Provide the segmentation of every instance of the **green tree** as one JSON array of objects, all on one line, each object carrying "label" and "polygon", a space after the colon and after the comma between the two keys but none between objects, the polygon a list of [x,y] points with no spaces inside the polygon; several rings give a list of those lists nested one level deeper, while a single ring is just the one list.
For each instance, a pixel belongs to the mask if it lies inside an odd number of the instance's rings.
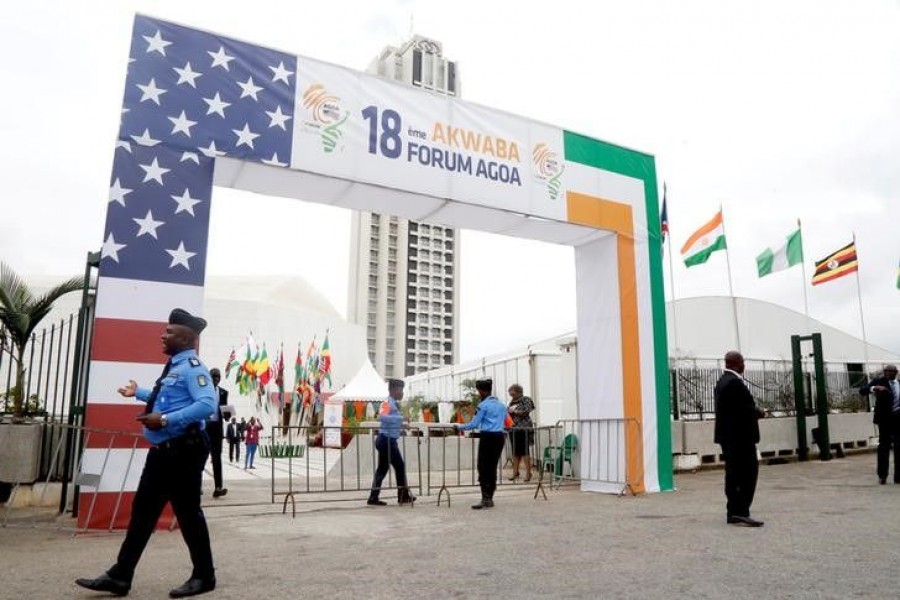
[{"label": "green tree", "polygon": [[14,357],[16,371],[15,386],[10,392],[13,397],[13,413],[16,418],[21,418],[25,407],[23,402],[25,378],[24,356],[27,343],[39,323],[45,318],[52,308],[55,301],[65,294],[82,289],[83,282],[79,277],[74,277],[52,288],[42,295],[37,296],[28,288],[23,280],[5,262],[0,262],[0,321],[13,346],[9,351]]}]

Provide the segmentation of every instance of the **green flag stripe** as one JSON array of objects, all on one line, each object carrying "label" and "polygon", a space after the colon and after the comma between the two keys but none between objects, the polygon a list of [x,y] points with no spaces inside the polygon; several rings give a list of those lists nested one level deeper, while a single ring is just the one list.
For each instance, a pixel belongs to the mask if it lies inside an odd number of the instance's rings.
[{"label": "green flag stripe", "polygon": [[720,235],[715,242],[705,249],[692,255],[688,256],[684,258],[685,265],[689,267],[705,263],[713,252],[720,250],[727,249],[725,235]]},{"label": "green flag stripe", "polygon": [[631,177],[643,181],[647,219],[647,228],[650,241],[648,245],[649,259],[651,303],[653,319],[654,355],[656,394],[658,478],[661,491],[670,491],[674,489],[668,366],[668,358],[664,291],[663,286],[662,257],[655,242],[660,242],[659,204],[654,156],[624,148],[568,131],[563,131],[565,160]]}]

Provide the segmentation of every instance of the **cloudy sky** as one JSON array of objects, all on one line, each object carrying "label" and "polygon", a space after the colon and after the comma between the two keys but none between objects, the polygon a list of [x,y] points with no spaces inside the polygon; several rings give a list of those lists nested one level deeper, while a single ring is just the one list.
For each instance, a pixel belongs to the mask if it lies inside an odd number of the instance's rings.
[{"label": "cloudy sky", "polygon": [[[896,209],[900,204],[900,8],[898,0],[766,0],[489,2],[359,1],[308,2],[154,1],[81,2],[43,0],[19,5],[0,22],[2,213],[0,220],[0,257],[23,274],[75,274],[83,271],[85,253],[101,246],[110,171],[135,11],[361,70],[384,45],[401,43],[411,31],[441,40],[446,56],[459,62],[464,98],[656,155],[659,177],[668,183],[669,217],[675,250],[723,205],[735,295],[765,299],[803,312],[802,275],[799,267],[762,279],[756,277],[755,255],[779,241],[802,219],[808,279],[813,262],[857,238],[863,304],[869,341],[899,352],[897,268],[900,254]],[[574,329],[574,268],[570,249],[464,231],[462,238],[461,358],[473,358]],[[305,277],[342,312],[346,311],[350,213],[342,209],[221,189],[216,191],[208,269],[209,274],[264,273]],[[810,315],[859,336],[860,319],[854,275],[808,289]],[[688,270],[676,259],[673,285],[677,297],[729,294],[723,252]],[[667,299],[673,293],[666,263]]]}]

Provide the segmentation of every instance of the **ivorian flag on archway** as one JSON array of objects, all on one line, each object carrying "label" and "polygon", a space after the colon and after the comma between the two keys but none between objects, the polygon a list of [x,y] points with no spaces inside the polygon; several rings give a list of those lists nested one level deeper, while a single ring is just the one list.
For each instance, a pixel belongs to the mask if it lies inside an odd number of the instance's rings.
[{"label": "ivorian flag on archway", "polygon": [[858,261],[857,252],[854,241],[815,263],[815,270],[812,279],[812,285],[817,285],[843,276],[858,271]]}]

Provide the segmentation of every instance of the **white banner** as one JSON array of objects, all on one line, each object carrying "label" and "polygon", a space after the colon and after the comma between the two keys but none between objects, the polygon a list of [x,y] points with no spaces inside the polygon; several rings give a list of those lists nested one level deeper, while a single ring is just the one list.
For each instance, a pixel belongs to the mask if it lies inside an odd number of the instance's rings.
[{"label": "white banner", "polygon": [[419,89],[298,56],[292,168],[436,197],[456,200],[559,221],[566,221],[564,186],[563,134],[561,129]]},{"label": "white banner", "polygon": [[343,418],[343,411],[344,405],[342,400],[337,400],[329,398],[324,402],[323,423],[324,426],[323,447],[341,448],[341,430]]}]

